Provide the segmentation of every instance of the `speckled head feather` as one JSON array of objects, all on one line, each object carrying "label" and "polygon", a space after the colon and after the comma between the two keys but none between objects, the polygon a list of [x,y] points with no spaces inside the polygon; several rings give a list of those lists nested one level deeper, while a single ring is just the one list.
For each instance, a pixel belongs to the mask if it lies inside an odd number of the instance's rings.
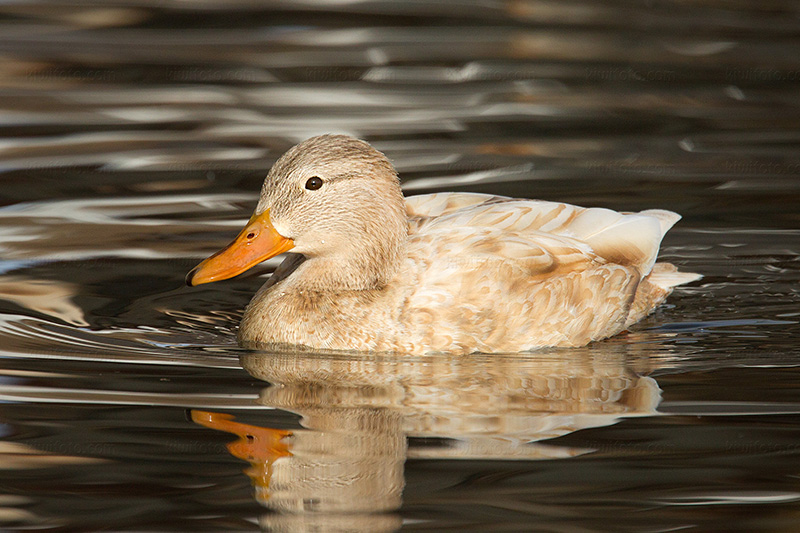
[{"label": "speckled head feather", "polygon": [[[293,147],[280,157],[268,174],[262,186],[261,197],[255,212],[262,212],[269,207],[273,209],[287,209],[291,207],[292,201],[300,199],[302,191],[288,189],[284,186],[289,182],[304,183],[308,179],[315,176],[324,177],[328,182],[356,177],[377,181],[384,181],[397,186],[399,192],[399,179],[395,170],[385,155],[372,147],[366,142],[344,135],[321,135],[307,140]],[[290,191],[294,194],[286,195]]]},{"label": "speckled head feather", "polygon": [[[266,178],[256,212],[261,213],[269,209],[272,223],[280,234],[294,241],[296,253],[321,260],[305,265],[306,269],[317,272],[308,275],[306,289],[338,287],[342,289],[367,289],[386,284],[396,272],[407,238],[407,220],[404,202],[397,173],[386,156],[363,141],[343,135],[324,135],[309,139],[292,148],[277,161]],[[317,190],[310,190],[305,186],[310,178],[320,178],[323,185]]]}]

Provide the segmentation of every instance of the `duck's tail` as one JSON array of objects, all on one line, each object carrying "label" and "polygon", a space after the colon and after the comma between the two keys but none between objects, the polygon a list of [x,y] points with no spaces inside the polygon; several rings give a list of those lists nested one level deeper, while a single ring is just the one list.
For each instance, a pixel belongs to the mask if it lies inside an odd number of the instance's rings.
[{"label": "duck's tail", "polygon": [[671,290],[676,286],[692,282],[701,279],[703,275],[696,273],[678,271],[676,267],[670,263],[656,263],[651,272],[645,279],[650,283],[664,290]]},{"label": "duck's tail", "polygon": [[676,286],[692,282],[700,279],[704,276],[696,273],[680,272],[672,263],[656,263],[649,274],[642,279],[636,291],[626,323],[627,327],[637,322],[652,312],[659,304],[663,302]]}]

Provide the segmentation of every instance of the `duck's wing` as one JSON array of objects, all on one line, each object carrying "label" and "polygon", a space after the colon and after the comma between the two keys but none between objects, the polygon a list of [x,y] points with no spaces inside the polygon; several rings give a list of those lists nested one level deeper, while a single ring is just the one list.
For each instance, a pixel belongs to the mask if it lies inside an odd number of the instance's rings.
[{"label": "duck's wing", "polygon": [[398,319],[411,337],[429,350],[498,351],[521,351],[544,346],[577,346],[616,334],[648,313],[665,298],[673,286],[696,279],[698,275],[678,272],[672,265],[654,264],[662,236],[680,217],[668,211],[646,211],[639,213],[621,213],[599,208],[582,208],[568,204],[480,195],[440,194],[410,198],[410,232],[407,267],[403,273],[408,290],[399,295],[401,314]]},{"label": "duck's wing", "polygon": [[442,281],[451,276],[458,276],[467,271],[491,277],[507,277],[511,274],[529,279],[566,274],[570,271],[584,269],[592,263],[605,263],[588,245],[571,238],[534,231],[524,234],[517,234],[497,228],[485,227],[450,227],[440,226],[431,228],[422,233],[414,235],[410,238],[411,257],[416,256],[424,263],[428,264],[430,271],[426,274]]},{"label": "duck's wing", "polygon": [[421,218],[436,217],[451,213],[464,208],[485,205],[494,202],[504,202],[509,200],[510,198],[502,196],[488,195],[489,194],[458,192],[460,193],[436,193],[406,197],[406,205],[409,218]]},{"label": "duck's wing", "polygon": [[460,226],[440,223],[410,236],[407,267],[402,273],[407,289],[398,296],[400,312],[398,319],[411,339],[416,339],[430,351],[449,350],[492,352],[502,351],[517,352],[544,346],[570,346],[581,345],[619,332],[625,324],[639,277],[634,269],[609,263],[594,252],[589,245],[570,237],[533,230],[520,234],[496,227]]},{"label": "duck's wing", "polygon": [[523,240],[531,241],[534,247],[541,245],[556,250],[556,258],[560,245],[553,248],[555,241],[581,251],[587,258],[598,257],[608,262],[634,268],[643,276],[649,274],[655,262],[661,240],[666,232],[681,216],[669,211],[651,210],[635,213],[622,213],[602,208],[585,208],[563,203],[518,199],[473,193],[440,193],[410,197],[407,201],[412,233],[419,234],[457,232],[463,237],[462,228],[483,228],[493,230],[496,239],[516,241]]}]

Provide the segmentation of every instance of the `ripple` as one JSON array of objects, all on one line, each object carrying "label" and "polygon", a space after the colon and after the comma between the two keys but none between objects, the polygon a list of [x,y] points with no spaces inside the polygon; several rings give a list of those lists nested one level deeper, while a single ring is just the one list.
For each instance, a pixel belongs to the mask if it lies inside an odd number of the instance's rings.
[{"label": "ripple", "polygon": [[206,344],[198,337],[195,343],[181,342],[174,332],[158,330],[151,328],[116,328],[104,331],[94,331],[84,328],[77,328],[34,319],[28,316],[0,314],[0,337],[3,347],[0,351],[0,357],[22,357],[33,360],[48,359],[105,362],[120,362],[143,365],[196,366],[206,368],[239,368],[235,346]]},{"label": "ripple", "polygon": [[[373,532],[421,525],[431,530],[599,530],[613,523],[618,530],[794,530],[798,496],[786,469],[797,462],[800,250],[798,246],[798,52],[796,5],[776,0],[767,7],[718,1],[618,3],[581,0],[392,2],[383,0],[316,2],[140,0],[108,7],[35,0],[0,6],[0,170],[3,180],[0,219],[0,390],[3,414],[0,466],[23,470],[5,480],[9,495],[0,496],[0,527],[75,530],[252,530],[255,524],[274,529],[356,529]],[[273,261],[252,276],[187,290],[182,277],[197,261],[227,242],[249,216],[266,171],[290,145],[312,135],[333,132],[367,138],[396,164],[406,192],[472,191],[637,211],[655,207],[675,210],[685,217],[665,238],[661,258],[705,276],[701,282],[675,291],[666,304],[627,334],[580,349],[452,360],[246,352],[235,347],[235,324]],[[223,428],[233,418],[254,436],[293,434],[275,462],[273,485],[241,473],[254,447],[244,431],[231,458],[223,445],[228,437],[186,419],[185,409],[215,410]],[[356,515],[322,511],[372,500],[382,503]],[[296,512],[267,513],[256,501]],[[731,505],[748,506],[732,519]]]}]

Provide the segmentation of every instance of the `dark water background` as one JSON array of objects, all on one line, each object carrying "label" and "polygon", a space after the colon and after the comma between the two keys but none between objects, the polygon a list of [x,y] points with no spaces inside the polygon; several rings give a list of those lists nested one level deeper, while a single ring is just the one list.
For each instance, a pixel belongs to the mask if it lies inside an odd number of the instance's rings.
[{"label": "dark water background", "polygon": [[[8,2],[0,7],[0,434],[0,528],[9,531],[396,531],[798,531],[800,514],[800,5],[794,2],[676,1],[271,2],[269,1]],[[685,216],[664,241],[661,257],[706,278],[673,294],[668,303],[624,336],[582,349],[499,357],[407,358],[248,353],[235,348],[234,330],[242,309],[264,278],[252,276],[192,289],[182,286],[188,268],[229,240],[248,217],[267,169],[285,149],[310,135],[343,132],[366,138],[395,162],[408,193],[467,190],[632,210],[666,207]]]}]

